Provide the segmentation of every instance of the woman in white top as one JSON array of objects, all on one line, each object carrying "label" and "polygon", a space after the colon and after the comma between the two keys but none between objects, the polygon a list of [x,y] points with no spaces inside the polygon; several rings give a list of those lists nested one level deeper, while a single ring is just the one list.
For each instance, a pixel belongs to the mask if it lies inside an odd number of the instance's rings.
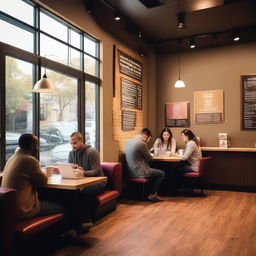
[{"label": "woman in white top", "polygon": [[173,138],[171,130],[168,128],[164,128],[161,132],[160,136],[156,140],[153,147],[155,156],[162,155],[166,155],[175,154],[176,150],[176,140]]},{"label": "woman in white top", "polygon": [[188,129],[186,129],[181,132],[182,139],[186,144],[186,145],[185,149],[182,155],[180,155],[181,159],[185,161],[182,170],[183,173],[188,172],[198,172],[199,170],[199,166],[200,160],[202,157],[198,139],[196,137],[192,131]]}]

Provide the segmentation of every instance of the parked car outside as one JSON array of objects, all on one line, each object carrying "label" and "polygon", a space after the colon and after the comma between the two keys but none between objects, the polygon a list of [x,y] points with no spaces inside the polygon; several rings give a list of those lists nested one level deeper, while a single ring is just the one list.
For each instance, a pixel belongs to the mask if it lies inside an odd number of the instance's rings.
[{"label": "parked car outside", "polygon": [[[21,133],[14,132],[8,131],[6,133],[6,158],[9,158],[15,151],[18,146],[18,140],[21,135]],[[40,139],[40,150],[42,151],[46,151],[50,149],[51,145],[49,145],[45,139],[41,138]]]}]

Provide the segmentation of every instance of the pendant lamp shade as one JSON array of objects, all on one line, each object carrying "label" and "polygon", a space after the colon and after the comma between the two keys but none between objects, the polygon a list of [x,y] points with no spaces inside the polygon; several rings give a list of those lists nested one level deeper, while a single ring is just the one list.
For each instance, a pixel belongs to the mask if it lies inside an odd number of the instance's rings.
[{"label": "pendant lamp shade", "polygon": [[[44,64],[44,74],[42,78],[35,84],[33,89],[32,92],[41,93],[51,93],[58,92],[58,88],[57,90],[51,81],[47,76],[46,73],[46,67]],[[41,58],[39,61],[39,66],[41,63]]]},{"label": "pendant lamp shade", "polygon": [[180,52],[178,56],[179,71],[179,79],[175,82],[174,87],[177,88],[184,88],[185,87],[185,83],[180,79]]},{"label": "pendant lamp shade", "polygon": [[35,85],[32,91],[34,92],[41,93],[47,93],[56,92],[58,91],[54,86],[53,84],[47,76],[48,75],[44,74],[42,79],[39,80]]},{"label": "pendant lamp shade", "polygon": [[185,87],[185,83],[181,80],[177,80],[175,83],[174,87],[177,88],[184,88]]}]

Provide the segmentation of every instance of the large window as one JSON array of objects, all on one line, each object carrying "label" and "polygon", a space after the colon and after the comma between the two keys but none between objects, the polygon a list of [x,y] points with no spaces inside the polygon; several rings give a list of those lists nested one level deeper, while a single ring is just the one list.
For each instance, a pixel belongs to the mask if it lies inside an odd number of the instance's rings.
[{"label": "large window", "polygon": [[[0,69],[1,109],[1,115],[0,119],[2,139],[0,157],[2,170],[6,159],[12,154],[17,146],[18,138],[23,132],[31,132],[40,137],[40,158],[41,164],[53,164],[67,161],[70,148],[69,137],[72,132],[79,131],[84,134],[85,142],[99,148],[98,142],[99,98],[99,42],[94,38],[29,0],[9,0],[3,2],[0,6],[0,63],[6,64]],[[59,90],[58,93],[38,94],[32,93],[33,86],[46,70],[47,75]],[[4,81],[1,77],[5,77]]]},{"label": "large window", "polygon": [[9,158],[14,152],[17,146],[17,142],[20,135],[25,132],[32,132],[33,117],[32,102],[32,94],[31,90],[32,86],[32,64],[10,57],[6,57],[6,100],[5,98],[6,106],[6,114],[5,118],[6,122],[6,158]]},{"label": "large window", "polygon": [[45,139],[48,145],[47,149],[41,145],[41,156],[40,160],[42,165],[46,165],[53,164],[57,162],[67,162],[69,152],[71,149],[69,142],[69,136],[74,132],[78,130],[77,117],[78,117],[77,108],[77,80],[75,79],[53,71],[47,71],[48,76],[49,76],[59,90],[59,92],[52,94],[46,93],[42,93],[40,99],[40,134],[41,138]]}]

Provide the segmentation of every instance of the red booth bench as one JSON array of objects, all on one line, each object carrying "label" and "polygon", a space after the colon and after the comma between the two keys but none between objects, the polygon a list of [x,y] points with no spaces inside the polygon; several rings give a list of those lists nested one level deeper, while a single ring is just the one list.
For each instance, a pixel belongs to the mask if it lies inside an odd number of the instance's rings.
[{"label": "red booth bench", "polygon": [[61,221],[64,217],[62,213],[49,215],[45,216],[35,217],[26,221],[16,222],[15,216],[16,212],[16,198],[15,193],[17,192],[13,189],[0,187],[0,255],[9,256],[14,254],[14,250],[16,246],[16,242],[19,241],[19,242],[24,241],[33,236],[53,225]]},{"label": "red booth bench", "polygon": [[118,162],[119,163],[103,162],[105,163],[101,163],[102,168],[105,176],[107,176],[107,180],[106,189],[103,193],[97,196],[97,204],[95,210],[94,219],[99,219],[99,218],[116,209],[117,201],[122,191],[122,164]]}]

